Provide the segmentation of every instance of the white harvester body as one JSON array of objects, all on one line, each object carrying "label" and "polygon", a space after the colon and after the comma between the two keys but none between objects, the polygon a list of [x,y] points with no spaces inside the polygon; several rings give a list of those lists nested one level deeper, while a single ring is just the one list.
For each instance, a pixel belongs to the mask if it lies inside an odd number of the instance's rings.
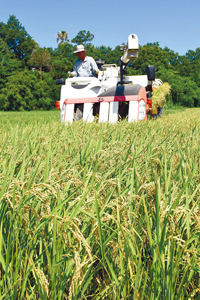
[{"label": "white harvester body", "polygon": [[125,65],[132,59],[138,58],[138,36],[132,33],[128,38],[128,42],[124,54],[121,58],[121,65],[119,68],[114,64],[102,64],[98,74],[98,78],[94,77],[75,77],[66,79],[65,84],[61,86],[60,104],[59,102],[61,122],[67,122],[72,123],[75,116],[75,107],[78,105],[83,105],[83,121],[93,122],[94,118],[93,105],[99,102],[99,109],[98,114],[99,122],[108,122],[113,123],[117,122],[120,116],[119,109],[120,103],[125,102],[129,104],[128,111],[128,121],[147,120],[147,104],[146,87],[153,82],[148,81],[148,75],[134,76],[124,76],[121,74]]}]

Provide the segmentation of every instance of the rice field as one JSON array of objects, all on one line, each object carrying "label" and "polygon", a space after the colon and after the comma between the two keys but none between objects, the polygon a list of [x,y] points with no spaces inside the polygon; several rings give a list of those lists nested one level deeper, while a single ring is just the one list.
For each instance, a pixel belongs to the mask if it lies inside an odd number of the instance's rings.
[{"label": "rice field", "polygon": [[131,123],[123,121],[113,125],[96,123],[88,124],[80,121],[68,126],[60,123],[58,112],[0,112],[0,119],[0,299],[59,299],[75,300],[80,299],[112,299],[163,300],[200,299],[200,113],[200,109],[188,109],[184,111],[165,115],[161,118],[145,122]]}]

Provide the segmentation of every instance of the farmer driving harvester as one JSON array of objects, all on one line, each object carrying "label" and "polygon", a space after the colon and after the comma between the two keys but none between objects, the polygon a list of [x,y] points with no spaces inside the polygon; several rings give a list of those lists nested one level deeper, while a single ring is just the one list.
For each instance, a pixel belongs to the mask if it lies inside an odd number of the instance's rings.
[{"label": "farmer driving harvester", "polygon": [[[78,58],[75,62],[73,72],[67,72],[69,73],[69,77],[94,77],[96,73],[97,75],[98,73],[98,69],[97,65],[95,61],[92,57],[86,56],[85,55],[86,50],[85,49],[83,45],[77,45],[76,50],[73,52],[77,54]],[[75,114],[74,118],[77,120],[81,119],[83,115],[83,104],[76,104],[75,107]]]},{"label": "farmer driving harvester", "polygon": [[75,61],[73,72],[69,72],[69,76],[72,77],[94,77],[96,72],[98,72],[98,68],[96,63],[94,59],[92,57],[86,56],[85,55],[86,50],[85,49],[83,45],[78,45],[75,50],[74,53],[76,53],[79,58]]}]

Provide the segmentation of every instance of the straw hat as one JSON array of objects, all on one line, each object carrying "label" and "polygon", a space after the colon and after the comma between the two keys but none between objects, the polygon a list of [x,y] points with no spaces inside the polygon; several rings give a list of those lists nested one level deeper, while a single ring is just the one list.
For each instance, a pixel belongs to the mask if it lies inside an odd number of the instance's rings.
[{"label": "straw hat", "polygon": [[75,49],[74,53],[83,52],[81,51],[86,51],[83,45],[77,45],[76,50]]}]

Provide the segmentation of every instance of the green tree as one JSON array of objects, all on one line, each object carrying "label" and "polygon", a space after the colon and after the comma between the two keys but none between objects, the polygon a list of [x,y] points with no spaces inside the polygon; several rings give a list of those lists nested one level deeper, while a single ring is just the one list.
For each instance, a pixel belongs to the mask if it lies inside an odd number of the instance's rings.
[{"label": "green tree", "polygon": [[49,71],[50,69],[51,63],[51,57],[49,51],[45,49],[37,47],[37,48],[32,51],[31,58],[28,63],[29,66],[34,67],[39,69],[40,73],[41,76],[42,74],[42,70],[44,69]]},{"label": "green tree", "polygon": [[117,46],[114,50],[110,47],[105,47],[107,46],[102,45],[99,47],[95,47],[90,43],[86,45],[87,55],[91,56],[95,59],[103,59],[105,62],[105,64],[114,64],[119,65],[120,63],[120,59],[122,55],[122,53],[119,49],[119,46]]},{"label": "green tree", "polygon": [[[115,58],[114,52],[111,47],[107,47],[102,45],[100,47],[96,47],[93,51],[94,54],[96,58],[100,58],[104,60],[105,60],[106,65],[107,64],[111,64],[116,63]],[[120,59],[120,58],[121,57],[117,58]]]},{"label": "green tree", "polygon": [[180,64],[180,55],[179,57],[178,53],[176,53],[168,48],[169,47],[165,47],[163,50],[164,54],[166,57],[168,61],[168,68],[169,68],[173,69],[178,67]]},{"label": "green tree", "polygon": [[64,43],[69,41],[67,32],[66,31],[62,31],[58,33],[57,32],[56,38],[57,36],[57,42],[60,42],[61,44],[65,44]]},{"label": "green tree", "polygon": [[74,61],[77,59],[75,55],[73,55],[73,48],[72,44],[68,43],[64,43],[66,44],[59,44],[58,47],[53,50],[49,48],[48,50],[51,55],[51,69],[50,73],[53,79],[55,80],[59,78],[67,78],[68,76],[68,71],[72,71],[74,65]]},{"label": "green tree", "polygon": [[196,51],[190,50],[187,52],[185,56],[181,56],[180,59],[181,62],[178,68],[179,74],[182,76],[186,76],[191,78],[200,88],[200,48],[197,48]]},{"label": "green tree", "polygon": [[1,90],[5,85],[10,75],[17,71],[21,64],[19,60],[15,59],[13,54],[11,52],[10,54],[10,49],[6,43],[0,38],[0,93],[1,91]]},{"label": "green tree", "polygon": [[159,78],[169,83],[171,87],[171,99],[173,104],[176,105],[180,105],[188,107],[196,107],[200,106],[200,89],[195,82],[188,77],[182,76],[176,73],[176,71],[170,69],[166,70],[163,66],[159,68],[158,73]]},{"label": "green tree", "polygon": [[167,53],[160,47],[158,42],[156,43],[149,43],[141,47],[140,45],[139,49],[139,53],[138,58],[130,63],[130,67],[134,68],[134,70],[139,71],[137,74],[146,74],[146,70],[148,65],[154,65],[155,69],[156,72],[161,65],[164,66],[167,70],[169,67],[169,63],[167,55]]},{"label": "green tree", "polygon": [[25,29],[16,18],[15,16],[11,15],[8,20],[7,24],[5,24],[1,22],[0,25],[0,38],[2,38],[6,43],[9,47],[12,54],[13,52],[15,56],[18,59],[22,60],[26,63],[30,56],[34,47],[36,46],[36,43],[27,32]]},{"label": "green tree", "polygon": [[89,32],[91,31],[81,30],[83,31],[79,31],[75,38],[72,39],[71,42],[76,44],[78,45],[82,44],[85,45],[90,42],[94,39],[94,35],[91,33]]},{"label": "green tree", "polygon": [[0,110],[11,111],[36,110],[40,109],[45,110],[54,108],[54,100],[51,96],[51,86],[45,80],[41,80],[39,72],[37,71],[33,72],[33,71],[24,70],[26,71],[21,71],[9,77],[9,81],[5,85],[5,87],[1,90],[0,99]]}]

